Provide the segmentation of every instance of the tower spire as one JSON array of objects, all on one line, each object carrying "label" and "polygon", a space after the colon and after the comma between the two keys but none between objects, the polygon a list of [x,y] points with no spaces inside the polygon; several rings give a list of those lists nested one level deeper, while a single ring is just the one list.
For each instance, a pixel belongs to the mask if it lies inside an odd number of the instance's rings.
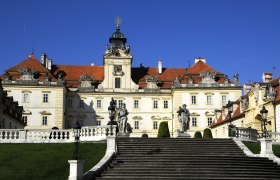
[{"label": "tower spire", "polygon": [[118,30],[119,32],[120,28],[121,20],[122,20],[119,16],[115,18],[116,28],[117,32]]}]

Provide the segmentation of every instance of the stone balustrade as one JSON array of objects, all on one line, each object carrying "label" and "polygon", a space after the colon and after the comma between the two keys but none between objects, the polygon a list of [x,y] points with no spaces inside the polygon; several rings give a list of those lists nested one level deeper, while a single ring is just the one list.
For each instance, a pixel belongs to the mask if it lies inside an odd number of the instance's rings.
[{"label": "stone balustrade", "polygon": [[257,141],[258,135],[258,131],[256,129],[248,128],[236,127],[235,137],[242,141]]},{"label": "stone balustrade", "polygon": [[272,143],[275,144],[280,144],[280,132],[268,132],[269,137],[272,139]]},{"label": "stone balustrade", "polygon": [[[55,129],[41,130],[37,130],[29,129],[31,130],[19,129],[0,129],[0,143],[61,143],[74,142],[75,138],[74,137],[74,130],[72,129],[67,129],[59,130]],[[111,135],[110,128],[111,130],[110,126],[85,126],[87,127],[83,127],[79,130],[80,136],[80,141],[94,141],[105,140],[107,135]],[[117,135],[116,134],[116,125],[113,125],[113,136]]]}]

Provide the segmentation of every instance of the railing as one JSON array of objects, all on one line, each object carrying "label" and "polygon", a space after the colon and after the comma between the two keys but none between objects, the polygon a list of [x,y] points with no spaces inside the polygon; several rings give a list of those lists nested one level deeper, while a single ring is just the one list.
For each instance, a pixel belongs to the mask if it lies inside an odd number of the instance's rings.
[{"label": "railing", "polygon": [[[75,138],[74,137],[74,130],[72,129],[56,130],[57,129],[43,130],[35,130],[29,129],[31,130],[17,129],[0,129],[0,143],[57,143],[74,142]],[[110,126],[89,126],[87,127],[83,127],[79,130],[80,136],[80,141],[94,141],[105,140],[107,135],[111,134],[110,130]],[[113,136],[117,135],[116,134],[116,125],[113,125]]]},{"label": "railing", "polygon": [[269,137],[272,139],[272,143],[275,144],[280,144],[280,132],[268,132]]},{"label": "railing", "polygon": [[236,127],[235,137],[242,141],[257,141],[258,135],[258,131],[256,129],[248,128]]}]

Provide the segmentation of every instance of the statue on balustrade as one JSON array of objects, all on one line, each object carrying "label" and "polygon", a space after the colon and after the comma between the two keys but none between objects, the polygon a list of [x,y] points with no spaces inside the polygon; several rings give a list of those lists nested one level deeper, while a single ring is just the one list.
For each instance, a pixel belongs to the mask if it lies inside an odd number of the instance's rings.
[{"label": "statue on balustrade", "polygon": [[179,109],[177,112],[178,114],[178,118],[180,126],[180,132],[182,133],[187,132],[187,131],[189,128],[190,115],[189,111],[186,107],[186,104],[183,104],[181,108],[180,106]]},{"label": "statue on balustrade", "polygon": [[121,133],[127,133],[127,119],[128,121],[127,115],[129,114],[126,108],[126,104],[123,103],[121,108],[118,111],[118,116],[117,120],[120,134]]}]

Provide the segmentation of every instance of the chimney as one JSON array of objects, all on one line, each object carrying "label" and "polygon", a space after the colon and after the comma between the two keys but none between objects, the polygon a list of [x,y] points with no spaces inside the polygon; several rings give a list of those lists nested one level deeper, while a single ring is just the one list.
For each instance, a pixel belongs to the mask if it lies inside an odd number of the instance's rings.
[{"label": "chimney", "polygon": [[163,60],[159,59],[158,64],[158,73],[161,74],[162,74],[162,61]]},{"label": "chimney", "polygon": [[205,58],[197,57],[199,58],[195,58],[195,63],[196,63],[200,61],[204,62],[205,63],[206,63],[206,59]]},{"label": "chimney", "polygon": [[52,60],[50,59],[49,58],[48,63],[47,69],[51,70],[52,66]]},{"label": "chimney", "polygon": [[47,57],[45,53],[41,53],[41,63],[44,67],[46,64],[46,57]]},{"label": "chimney", "polygon": [[272,73],[270,72],[264,72],[262,76],[262,78],[263,82],[268,83],[272,80]]}]

